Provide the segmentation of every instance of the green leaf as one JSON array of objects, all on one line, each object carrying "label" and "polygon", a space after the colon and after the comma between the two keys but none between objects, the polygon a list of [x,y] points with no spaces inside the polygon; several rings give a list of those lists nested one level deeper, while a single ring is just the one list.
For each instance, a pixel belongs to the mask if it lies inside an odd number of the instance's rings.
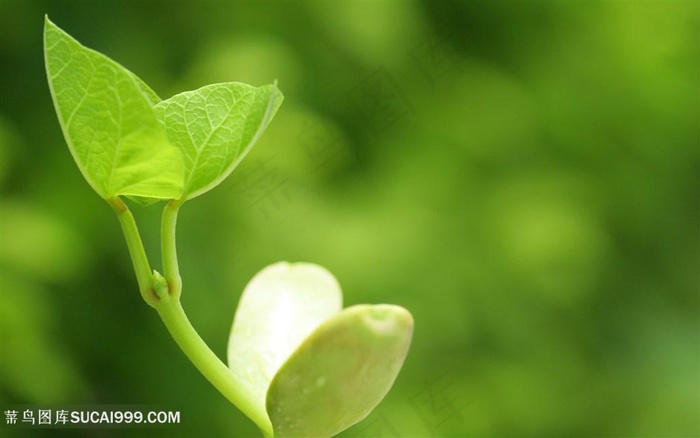
[{"label": "green leaf", "polygon": [[162,199],[153,198],[147,197],[133,196],[127,195],[127,199],[141,206],[149,206],[154,204],[160,201],[162,201]]},{"label": "green leaf", "polygon": [[330,437],[361,421],[373,410],[389,391],[401,368],[409,348],[413,330],[413,320],[409,312],[402,307],[391,305],[357,305],[344,310],[317,328],[282,366],[271,383],[267,398],[267,409],[276,437]]},{"label": "green leaf", "polygon": [[139,89],[147,100],[153,106],[162,101],[162,99],[140,78],[133,73],[129,72],[131,74]]},{"label": "green leaf", "polygon": [[185,182],[183,199],[191,199],[215,187],[227,177],[250,150],[271,120],[282,102],[283,96],[275,84],[259,87],[255,87],[245,84],[232,82],[208,85],[196,90],[181,93],[159,103],[155,107],[166,128],[168,139],[182,150],[185,161]]},{"label": "green leaf", "polygon": [[280,262],[264,268],[246,286],[237,309],[228,346],[228,363],[231,370],[241,383],[245,392],[263,418],[267,418],[265,399],[270,382],[278,369],[306,337],[324,321],[341,311],[342,299],[340,288],[334,276],[320,266],[307,263],[291,263]]},{"label": "green leaf", "polygon": [[168,142],[164,129],[156,116],[152,105],[159,100],[156,94],[138,77],[111,59],[82,45],[59,28],[46,17],[44,29],[44,54],[49,85],[60,124],[72,155],[85,178],[97,193],[106,199],[122,195],[161,199],[180,198],[183,186],[183,161],[180,151]]}]

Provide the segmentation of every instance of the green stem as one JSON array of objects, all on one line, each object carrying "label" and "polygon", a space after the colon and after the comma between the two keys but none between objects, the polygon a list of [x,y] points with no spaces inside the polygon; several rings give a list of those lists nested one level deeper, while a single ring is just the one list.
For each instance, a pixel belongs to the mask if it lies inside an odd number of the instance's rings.
[{"label": "green stem", "polygon": [[158,298],[153,287],[151,268],[134,218],[127,206],[118,196],[108,200],[108,202],[117,215],[119,221],[124,234],[141,294],[146,303],[153,307],[157,304]]},{"label": "green stem", "polygon": [[239,389],[243,386],[241,382],[237,381],[232,373],[210,349],[197,333],[187,317],[178,299],[168,297],[159,302],[156,308],[166,327],[175,341],[188,358],[209,382],[215,387],[232,403],[260,427],[265,436],[272,436],[272,426],[267,416],[259,415],[253,404],[244,395]]},{"label": "green stem", "polygon": [[181,203],[175,200],[168,202],[163,211],[162,219],[161,234],[163,273],[163,275],[168,285],[171,296],[179,297],[182,289],[182,283],[180,275],[176,249],[176,227],[178,211]]},{"label": "green stem", "polygon": [[240,390],[243,386],[242,382],[238,381],[226,365],[215,355],[198,334],[188,319],[180,302],[180,298],[182,285],[180,276],[176,250],[176,225],[179,208],[182,202],[173,199],[164,208],[162,217],[161,230],[162,260],[163,264],[164,278],[168,287],[168,294],[162,296],[155,306],[168,331],[180,348],[205,378],[231,402],[260,427],[265,436],[272,436],[272,427],[268,417],[264,415],[260,415],[254,404],[250,402]]},{"label": "green stem", "polygon": [[147,304],[155,308],[174,340],[189,359],[211,384],[215,387],[231,402],[259,426],[266,438],[273,436],[271,423],[267,416],[259,412],[240,390],[244,386],[215,354],[209,348],[190,323],[180,303],[181,283],[176,251],[175,232],[178,211],[181,203],[174,200],[169,202],[164,209],[162,219],[161,238],[164,275],[152,271],[134,218],[127,206],[120,198],[116,197],[107,201],[116,213],[124,234],[142,296]]}]

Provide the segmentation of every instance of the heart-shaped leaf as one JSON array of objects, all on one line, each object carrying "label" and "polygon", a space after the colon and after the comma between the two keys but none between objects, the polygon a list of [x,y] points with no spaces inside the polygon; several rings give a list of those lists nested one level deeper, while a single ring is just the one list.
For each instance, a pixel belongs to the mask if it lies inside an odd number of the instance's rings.
[{"label": "heart-shaped leaf", "polygon": [[342,296],[338,283],[331,273],[317,265],[306,263],[291,263],[281,262],[264,268],[247,285],[240,300],[235,316],[228,347],[228,366],[242,386],[248,398],[258,411],[258,417],[267,418],[265,400],[270,382],[278,369],[307,336],[323,322],[340,311],[342,306]]},{"label": "heart-shaped leaf", "polygon": [[398,375],[409,349],[413,328],[413,320],[409,312],[402,307],[391,305],[358,305],[347,308],[317,328],[281,367],[271,383],[267,397],[267,410],[272,423],[275,437],[331,437],[365,418],[386,395]]},{"label": "heart-shaped leaf", "polygon": [[181,196],[183,184],[183,159],[180,151],[168,142],[165,132],[152,107],[159,98],[138,77],[111,59],[82,45],[59,28],[46,17],[44,29],[44,54],[49,85],[60,123],[70,150],[84,177],[97,193],[106,199],[124,195],[161,199],[177,198]]},{"label": "heart-shaped leaf", "polygon": [[185,161],[185,179],[183,199],[191,199],[215,187],[228,176],[249,151],[267,126],[282,102],[283,96],[274,84],[260,87],[255,87],[245,84],[232,82],[208,85],[196,90],[181,93],[159,103],[155,107],[165,127],[169,140],[182,150]]}]

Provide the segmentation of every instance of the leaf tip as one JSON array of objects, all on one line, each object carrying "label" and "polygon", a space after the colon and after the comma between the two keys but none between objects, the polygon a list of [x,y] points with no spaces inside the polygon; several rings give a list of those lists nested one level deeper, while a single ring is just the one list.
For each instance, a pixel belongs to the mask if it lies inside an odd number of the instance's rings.
[{"label": "leaf tip", "polygon": [[49,18],[48,14],[44,14],[44,32],[45,34],[47,30],[52,29],[61,29]]},{"label": "leaf tip", "polygon": [[412,314],[406,309],[400,306],[388,304],[377,304],[369,307],[367,312],[363,316],[364,323],[373,330],[376,334],[385,334],[397,332],[400,333],[412,333],[414,324],[414,320]]},{"label": "leaf tip", "polygon": [[45,14],[44,17],[43,37],[44,41],[44,46],[46,42],[46,36],[47,32],[50,28],[55,27],[55,25],[49,18],[48,14]]}]

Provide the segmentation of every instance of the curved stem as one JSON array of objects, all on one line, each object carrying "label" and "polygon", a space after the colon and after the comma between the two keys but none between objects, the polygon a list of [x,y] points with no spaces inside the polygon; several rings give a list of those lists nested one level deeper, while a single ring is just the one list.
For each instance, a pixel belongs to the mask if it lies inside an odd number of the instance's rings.
[{"label": "curved stem", "polygon": [[265,436],[272,436],[272,427],[268,417],[259,415],[254,405],[239,389],[243,387],[243,383],[238,381],[226,365],[212,352],[193,327],[187,317],[177,297],[166,297],[155,306],[166,327],[175,341],[188,358],[208,381],[215,387],[232,403],[260,427]]},{"label": "curved stem", "polygon": [[181,204],[178,200],[172,200],[166,204],[163,211],[161,229],[162,260],[163,266],[163,275],[168,285],[171,296],[179,297],[182,289],[182,283],[179,271],[176,248],[176,227],[178,211]]},{"label": "curved stem", "polygon": [[153,307],[158,300],[158,298],[153,288],[152,279],[152,273],[150,265],[134,218],[127,206],[118,196],[108,200],[108,202],[117,215],[119,221],[124,234],[141,294],[146,303]]},{"label": "curved stem", "polygon": [[176,227],[177,217],[181,201],[172,200],[164,207],[161,225],[161,236],[163,271],[163,276],[168,286],[168,294],[161,296],[155,307],[169,332],[180,348],[205,378],[233,404],[258,425],[266,437],[272,436],[272,426],[268,417],[260,414],[253,404],[240,389],[244,387],[243,382],[238,381],[235,376],[223,362],[215,355],[198,334],[187,317],[181,305],[180,300],[182,285],[176,251]]},{"label": "curved stem", "polygon": [[146,303],[155,308],[172,337],[188,358],[210,383],[215,387],[233,404],[258,425],[266,437],[273,436],[271,423],[268,417],[260,413],[240,389],[245,386],[211,350],[198,334],[188,319],[180,303],[181,283],[176,251],[175,232],[178,211],[181,203],[174,200],[169,202],[164,209],[162,219],[161,238],[164,275],[152,271],[134,218],[127,206],[118,196],[107,201],[116,213],[123,231],[141,293]]}]

